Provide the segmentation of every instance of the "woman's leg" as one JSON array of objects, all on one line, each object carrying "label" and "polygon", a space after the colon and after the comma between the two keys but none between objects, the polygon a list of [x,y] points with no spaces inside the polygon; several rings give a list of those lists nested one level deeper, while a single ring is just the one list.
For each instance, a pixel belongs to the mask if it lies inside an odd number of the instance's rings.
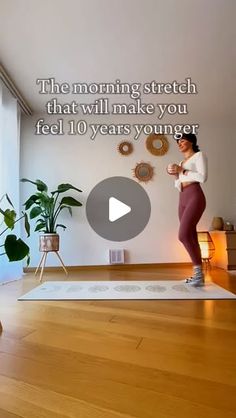
[{"label": "woman's leg", "polygon": [[197,238],[196,230],[196,226],[201,217],[203,210],[199,210],[199,208],[194,205],[189,205],[185,210],[182,216],[180,225],[179,234],[179,239],[185,247],[188,252],[193,263],[193,265],[202,265],[201,254],[199,244]]},{"label": "woman's leg", "polygon": [[185,207],[182,201],[183,200],[181,194],[180,195],[178,210],[178,215],[180,223],[184,212]]},{"label": "woman's leg", "polygon": [[188,252],[193,263],[194,269],[194,278],[198,277],[198,279],[203,278],[202,269],[202,264],[201,253],[198,241],[196,227],[204,211],[205,207],[205,197],[200,187],[192,187],[187,190],[182,193],[185,193],[181,197],[184,208],[183,212],[180,219],[179,239],[183,244]]}]

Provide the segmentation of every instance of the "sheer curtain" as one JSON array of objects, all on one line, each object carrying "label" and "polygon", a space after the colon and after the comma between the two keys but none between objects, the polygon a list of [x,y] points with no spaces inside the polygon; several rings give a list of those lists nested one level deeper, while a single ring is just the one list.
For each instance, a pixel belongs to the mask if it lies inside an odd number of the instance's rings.
[{"label": "sheer curtain", "polygon": [[[0,197],[6,193],[8,194],[12,202],[17,213],[19,213],[19,170],[20,148],[20,111],[16,100],[0,80]],[[9,262],[6,256],[0,256],[0,283],[18,279],[22,276],[22,262]],[[17,225],[16,230],[16,235],[20,235],[20,225]]]}]

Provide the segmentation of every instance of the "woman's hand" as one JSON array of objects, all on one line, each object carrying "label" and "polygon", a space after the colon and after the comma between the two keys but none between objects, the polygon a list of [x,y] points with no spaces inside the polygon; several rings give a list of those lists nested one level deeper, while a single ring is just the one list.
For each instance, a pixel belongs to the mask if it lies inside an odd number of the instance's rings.
[{"label": "woman's hand", "polygon": [[169,164],[167,168],[167,170],[168,174],[173,175],[178,175],[181,171],[182,173],[182,167],[177,164],[173,163],[175,164]]}]

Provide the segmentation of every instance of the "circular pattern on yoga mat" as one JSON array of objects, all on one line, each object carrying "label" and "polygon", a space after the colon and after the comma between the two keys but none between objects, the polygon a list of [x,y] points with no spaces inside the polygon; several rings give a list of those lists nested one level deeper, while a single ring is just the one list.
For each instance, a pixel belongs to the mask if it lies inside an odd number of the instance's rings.
[{"label": "circular pattern on yoga mat", "polygon": [[172,290],[173,289],[177,291],[185,293],[189,293],[189,289],[183,284],[181,284],[177,285],[179,284],[172,286]]},{"label": "circular pattern on yoga mat", "polygon": [[49,287],[49,288],[45,286],[46,287],[42,287],[38,290],[45,292],[49,292],[47,293],[51,292],[55,292],[59,290],[60,290],[61,286],[57,285],[53,285]]},{"label": "circular pattern on yoga mat", "polygon": [[121,286],[117,286],[113,289],[116,290],[118,292],[124,292],[122,291],[129,292],[136,292],[141,290],[141,287],[140,287],[136,285],[119,285]]},{"label": "circular pattern on yoga mat", "polygon": [[109,290],[109,287],[107,286],[100,285],[96,285],[91,287],[90,286],[89,291],[90,291],[94,293],[99,292],[103,292]]},{"label": "circular pattern on yoga mat", "polygon": [[167,290],[166,287],[158,285],[148,285],[150,286],[146,286],[146,290],[150,291],[151,292],[163,292]]},{"label": "circular pattern on yoga mat", "polygon": [[65,291],[69,293],[70,292],[79,291],[83,289],[83,287],[79,285],[75,285],[77,284],[71,286]]}]

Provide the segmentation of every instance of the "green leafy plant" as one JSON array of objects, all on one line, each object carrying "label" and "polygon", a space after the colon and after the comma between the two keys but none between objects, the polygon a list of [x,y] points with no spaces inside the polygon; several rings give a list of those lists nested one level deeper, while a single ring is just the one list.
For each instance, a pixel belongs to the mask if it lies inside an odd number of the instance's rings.
[{"label": "green leafy plant", "polygon": [[38,179],[34,181],[24,178],[20,181],[31,183],[36,186],[37,192],[31,195],[24,204],[25,210],[28,211],[29,209],[29,215],[30,219],[38,218],[36,222],[37,224],[34,231],[40,231],[46,233],[57,233],[57,228],[62,227],[65,231],[66,226],[57,222],[60,214],[63,210],[68,210],[72,216],[72,207],[77,207],[82,206],[82,203],[70,196],[61,197],[61,195],[69,190],[74,190],[78,192],[82,192],[82,191],[69,183],[63,184],[58,185],[56,190],[48,192],[48,187],[43,181]]},{"label": "green leafy plant", "polygon": [[14,230],[16,223],[24,219],[24,226],[28,237],[30,234],[30,225],[29,225],[27,213],[23,212],[21,216],[17,217],[14,207],[8,195],[4,194],[0,200],[0,202],[7,201],[11,208],[3,209],[0,206],[0,215],[1,219],[0,230],[0,240],[1,238],[0,247],[0,256],[7,256],[9,261],[18,261],[27,258],[27,265],[29,265],[30,258],[29,253],[30,250],[28,246],[21,238],[17,238],[16,234],[9,234],[8,231]]}]

